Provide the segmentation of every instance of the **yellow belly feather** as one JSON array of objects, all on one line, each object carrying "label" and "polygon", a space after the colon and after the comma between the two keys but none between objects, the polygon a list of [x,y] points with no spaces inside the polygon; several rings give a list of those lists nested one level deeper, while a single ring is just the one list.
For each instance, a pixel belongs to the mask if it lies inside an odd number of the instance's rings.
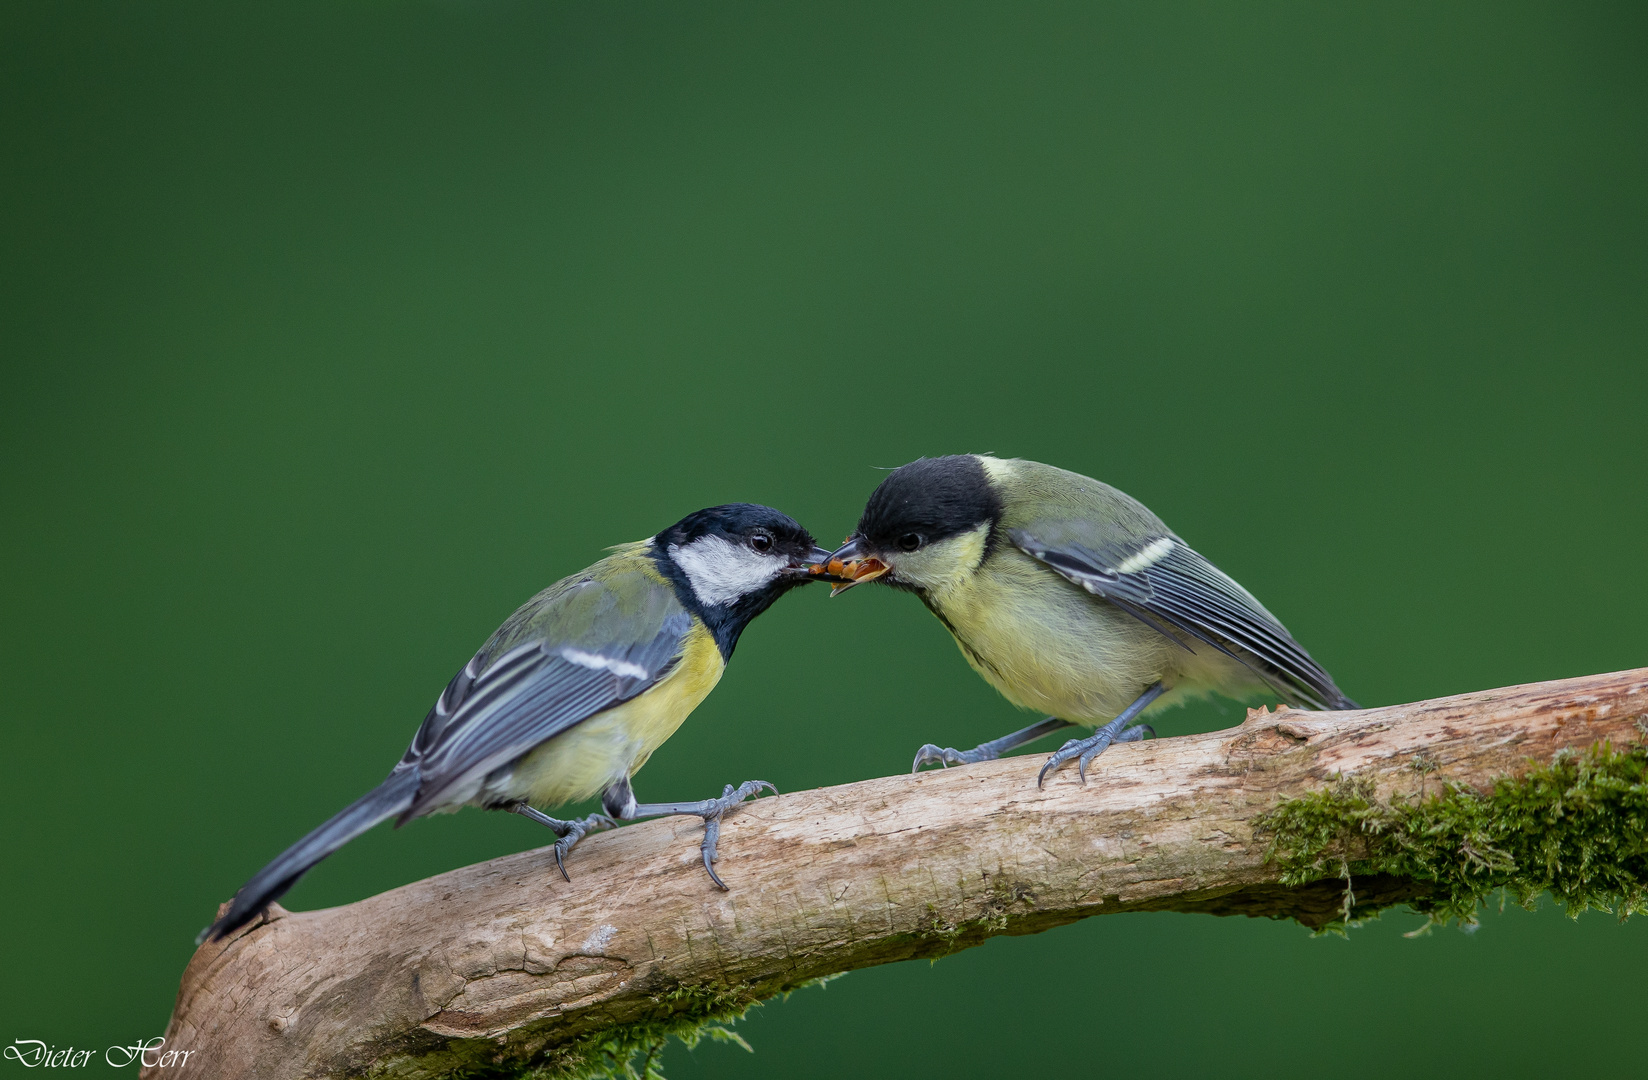
[{"label": "yellow belly feather", "polygon": [[970,665],[1014,704],[1078,723],[1100,723],[1118,714],[1151,682],[1162,681],[1169,689],[1148,711],[1155,712],[1212,690],[1238,695],[1255,681],[1246,669],[1211,649],[1191,641],[1194,651],[1181,648],[1155,632],[1141,633],[1130,615],[1100,602],[1025,555],[1005,550],[980,566],[977,573],[960,576],[928,595],[949,626]]}]

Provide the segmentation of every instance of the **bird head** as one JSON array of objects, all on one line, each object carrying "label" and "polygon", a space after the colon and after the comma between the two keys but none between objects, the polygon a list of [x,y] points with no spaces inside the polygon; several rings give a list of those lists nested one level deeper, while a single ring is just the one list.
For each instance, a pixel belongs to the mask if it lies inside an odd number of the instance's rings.
[{"label": "bird head", "polygon": [[789,516],[767,506],[740,503],[713,507],[692,513],[656,536],[653,541],[684,578],[699,603],[707,608],[734,608],[763,610],[789,589],[819,577],[808,569],[830,553],[816,545],[811,534]]},{"label": "bird head", "polygon": [[970,454],[918,460],[892,471],[872,494],[854,533],[812,571],[817,577],[834,582],[833,595],[862,582],[877,581],[927,594],[975,571],[987,552],[991,533],[1002,514],[1002,498],[992,480],[987,463],[996,460]]}]

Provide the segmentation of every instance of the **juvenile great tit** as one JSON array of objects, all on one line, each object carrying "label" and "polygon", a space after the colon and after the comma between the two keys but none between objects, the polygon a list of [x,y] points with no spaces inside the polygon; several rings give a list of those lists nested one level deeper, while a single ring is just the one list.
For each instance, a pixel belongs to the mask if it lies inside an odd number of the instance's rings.
[{"label": "juvenile great tit", "polygon": [[835,594],[860,582],[877,581],[916,593],[952,634],[969,664],[1015,705],[1049,713],[1048,719],[965,752],[928,743],[919,750],[911,772],[926,764],[967,764],[989,759],[1069,725],[1101,725],[1091,737],[1069,740],[1042,768],[1037,784],[1067,760],[1079,758],[1079,776],[1111,742],[1138,740],[1151,731],[1147,725],[1127,726],[1142,715],[1213,691],[1239,700],[1269,690],[1291,705],[1320,709],[1358,708],[1256,598],[1185,543],[1136,499],[1089,477],[1031,461],[964,454],[916,461],[893,471],[872,494],[854,534],[814,572],[837,583]]},{"label": "juvenile great tit", "polygon": [[[689,803],[638,804],[630,779],[716,685],[745,627],[787,591],[814,578],[807,566],[829,556],[794,519],[763,505],[733,504],[698,511],[648,540],[615,547],[612,555],[542,591],[514,613],[446,686],[388,779],[288,849],[252,878],[199,940],[222,937],[247,923],[329,853],[392,815],[399,826],[412,818],[468,806],[513,811],[556,832],[555,856],[563,877],[565,856],[587,832],[643,817],[683,814],[704,818],[703,863],[716,887],[727,888],[713,869],[721,817],[743,800],[773,786],[761,780],[725,787],[722,797]],[[538,809],[582,800],[599,792],[605,812],[577,820],[557,820]]]}]

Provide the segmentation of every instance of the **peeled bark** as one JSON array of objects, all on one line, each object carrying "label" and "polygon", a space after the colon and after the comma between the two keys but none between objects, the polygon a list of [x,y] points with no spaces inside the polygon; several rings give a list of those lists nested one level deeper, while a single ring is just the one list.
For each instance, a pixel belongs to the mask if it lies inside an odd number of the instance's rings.
[{"label": "peeled bark", "polygon": [[[715,890],[698,861],[699,821],[676,817],[585,838],[571,861],[573,884],[562,882],[548,847],[456,870],[342,907],[299,914],[274,907],[266,919],[196,953],[185,971],[166,1046],[197,1051],[188,1062],[202,1075],[254,1078],[389,1076],[433,1077],[535,1064],[574,1066],[595,1040],[615,1031],[734,1009],[821,976],[893,961],[944,955],[998,934],[1030,934],[1098,913],[1155,910],[1292,918],[1314,928],[1343,915],[1344,877],[1286,888],[1255,821],[1278,805],[1352,776],[1378,798],[1417,796],[1455,781],[1481,790],[1551,761],[1558,750],[1639,743],[1648,724],[1648,668],[1352,712],[1250,711],[1246,722],[1228,730],[1111,747],[1096,763],[1084,788],[1070,767],[1035,785],[1043,754],[763,798],[725,818],[718,867],[731,892]],[[1423,896],[1426,882],[1376,875],[1353,880],[1358,912]]]}]

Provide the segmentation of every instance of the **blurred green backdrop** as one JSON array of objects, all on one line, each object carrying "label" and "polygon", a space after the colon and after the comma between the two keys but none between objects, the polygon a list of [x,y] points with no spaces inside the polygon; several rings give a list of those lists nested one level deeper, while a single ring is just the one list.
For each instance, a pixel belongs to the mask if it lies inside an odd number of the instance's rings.
[{"label": "blurred green backdrop", "polygon": [[[0,15],[0,612],[1,1036],[100,1046],[161,1031],[194,933],[252,870],[382,777],[449,676],[512,608],[541,586],[705,503],[754,499],[786,508],[828,541],[844,535],[883,468],[926,454],[991,449],[1098,475],[1139,497],[1271,606],[1356,698],[1374,704],[1648,664],[1648,439],[1648,10],[1637,4],[884,5],[516,4],[451,1],[400,5],[6,4]],[[756,1011],[742,1029],[757,1048],[671,1049],[672,1076],[990,1075],[1023,1071],[1281,1076],[1620,1074],[1638,1068],[1648,926],[1546,911],[1487,915],[1483,930],[1403,940],[1418,918],[1397,913],[1341,942],[1287,925],[1170,915],[1109,917],[923,964],[871,970]],[[753,775],[793,789],[900,771],[923,740],[969,745],[1019,723],[912,598],[868,589],[831,604],[820,589],[788,600],[752,628],[723,686],[640,775],[646,797],[690,798]],[[370,834],[324,863],[287,900],[298,909],[329,905],[546,840],[527,821],[469,812]],[[1163,734],[1228,726],[1240,713],[1210,705],[1171,715]]]}]

